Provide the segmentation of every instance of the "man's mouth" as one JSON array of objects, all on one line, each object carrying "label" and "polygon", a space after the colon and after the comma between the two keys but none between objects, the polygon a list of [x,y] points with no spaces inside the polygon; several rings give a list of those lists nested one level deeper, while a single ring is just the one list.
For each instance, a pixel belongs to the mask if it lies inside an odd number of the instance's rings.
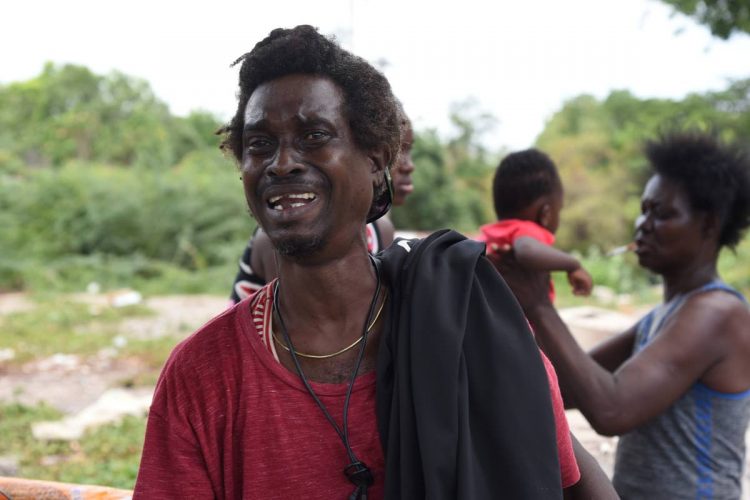
[{"label": "man's mouth", "polygon": [[310,192],[303,193],[291,193],[273,196],[268,199],[267,204],[269,208],[275,211],[282,211],[296,208],[304,206],[312,202],[317,198],[315,194]]}]

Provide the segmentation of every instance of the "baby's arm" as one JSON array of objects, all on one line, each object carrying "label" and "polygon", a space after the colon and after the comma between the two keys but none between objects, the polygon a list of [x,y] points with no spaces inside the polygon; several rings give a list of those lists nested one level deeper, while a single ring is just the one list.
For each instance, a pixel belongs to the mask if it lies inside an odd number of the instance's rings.
[{"label": "baby's arm", "polygon": [[593,285],[592,278],[576,258],[556,248],[546,245],[531,237],[523,236],[514,241],[513,250],[519,264],[529,269],[540,271],[566,271],[575,295],[589,295]]}]

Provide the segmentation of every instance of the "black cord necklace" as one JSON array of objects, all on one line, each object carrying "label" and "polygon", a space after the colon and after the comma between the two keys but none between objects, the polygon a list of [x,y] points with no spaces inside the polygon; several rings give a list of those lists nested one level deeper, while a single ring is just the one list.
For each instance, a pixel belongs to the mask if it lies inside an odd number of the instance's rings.
[{"label": "black cord necklace", "polygon": [[274,289],[273,306],[278,318],[280,328],[299,376],[308,392],[338,435],[345,447],[350,462],[343,471],[348,480],[354,484],[356,488],[349,498],[351,500],[367,500],[367,489],[373,484],[374,478],[368,466],[357,458],[349,443],[348,430],[348,409],[353,386],[363,359],[367,342],[368,328],[375,309],[381,288],[380,275],[377,262],[373,257],[369,256],[376,273],[376,288],[369,309],[368,315],[364,324],[361,344],[355,367],[349,382],[345,398],[343,414],[343,428],[339,427],[322,402],[315,393],[303,371],[287,330],[281,314],[279,298],[279,281]]}]

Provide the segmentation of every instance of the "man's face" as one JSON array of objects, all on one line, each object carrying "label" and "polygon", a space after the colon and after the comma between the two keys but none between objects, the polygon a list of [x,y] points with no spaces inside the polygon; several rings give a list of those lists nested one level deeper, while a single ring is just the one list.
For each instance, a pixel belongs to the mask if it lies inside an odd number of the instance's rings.
[{"label": "man's face", "polygon": [[345,251],[359,240],[364,245],[362,230],[372,199],[374,177],[381,167],[377,159],[357,147],[344,112],[344,97],[340,88],[328,78],[313,75],[292,74],[264,83],[252,93],[245,110],[241,169],[246,198],[250,209],[279,252],[289,257],[302,258],[323,253],[328,249],[333,252]]},{"label": "man's face", "polygon": [[414,139],[413,132],[410,123],[407,123],[401,134],[401,142],[400,151],[396,161],[391,170],[393,180],[394,194],[393,205],[398,206],[402,205],[408,196],[413,192],[414,188],[411,176],[414,170],[414,164],[411,156],[411,152]]}]

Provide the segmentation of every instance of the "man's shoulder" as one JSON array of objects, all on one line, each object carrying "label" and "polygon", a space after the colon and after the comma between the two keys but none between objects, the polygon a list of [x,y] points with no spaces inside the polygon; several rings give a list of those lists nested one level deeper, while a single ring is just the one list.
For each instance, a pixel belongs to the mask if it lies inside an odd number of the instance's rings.
[{"label": "man's shoulder", "polygon": [[412,254],[416,255],[426,251],[433,252],[442,252],[455,245],[460,244],[474,247],[478,252],[483,248],[482,244],[463,235],[451,229],[443,229],[434,232],[424,237],[406,238],[400,237],[396,237],[392,245],[382,253],[388,257],[401,256]]},{"label": "man's shoulder", "polygon": [[249,299],[245,299],[214,317],[188,337],[179,343],[172,352],[165,366],[165,371],[179,367],[182,368],[193,369],[197,366],[221,369],[226,366],[227,361],[237,356],[240,351],[240,345],[243,341],[240,315],[241,307],[246,307]]},{"label": "man's shoulder", "polygon": [[452,230],[441,230],[421,239],[396,239],[390,247],[380,254],[384,275],[391,286],[411,286],[416,280],[422,282],[426,279],[431,282],[437,282],[444,286],[451,286],[451,280],[459,276],[463,279],[470,279],[479,270],[478,262],[484,254],[485,248],[484,244],[470,239]]}]

